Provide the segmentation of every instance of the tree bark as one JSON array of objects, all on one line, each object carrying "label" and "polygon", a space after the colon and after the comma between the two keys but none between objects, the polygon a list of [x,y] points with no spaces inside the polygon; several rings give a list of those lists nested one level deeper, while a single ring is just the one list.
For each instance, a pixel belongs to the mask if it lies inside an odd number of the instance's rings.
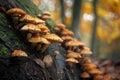
[{"label": "tree bark", "polygon": [[74,33],[74,36],[73,37],[79,38],[80,36],[79,35],[79,31],[80,17],[80,13],[82,6],[82,0],[75,0],[73,6],[73,12],[72,16],[73,16],[72,20],[71,29]]},{"label": "tree bark", "polygon": [[95,29],[97,29],[97,25],[98,17],[96,8],[97,2],[97,0],[93,0],[93,10],[94,16],[93,29],[91,42],[91,50],[92,50],[94,54],[93,55],[93,56],[97,55],[95,53],[96,47],[95,49],[96,41],[96,34],[97,30]]}]

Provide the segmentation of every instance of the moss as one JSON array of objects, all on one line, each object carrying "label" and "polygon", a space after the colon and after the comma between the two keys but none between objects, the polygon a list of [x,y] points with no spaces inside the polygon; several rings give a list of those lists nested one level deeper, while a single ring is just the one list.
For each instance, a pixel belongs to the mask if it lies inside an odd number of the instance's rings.
[{"label": "moss", "polygon": [[3,56],[10,56],[8,48],[3,45],[0,45],[0,55]]}]

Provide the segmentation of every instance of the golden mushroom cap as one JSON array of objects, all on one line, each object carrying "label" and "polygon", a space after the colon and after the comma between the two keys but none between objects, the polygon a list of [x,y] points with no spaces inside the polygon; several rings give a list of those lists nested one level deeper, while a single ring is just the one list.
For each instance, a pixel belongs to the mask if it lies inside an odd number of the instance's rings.
[{"label": "golden mushroom cap", "polygon": [[41,29],[35,25],[30,23],[29,23],[25,25],[19,30],[24,31],[36,32],[41,32]]},{"label": "golden mushroom cap", "polygon": [[71,36],[75,34],[70,30],[66,29],[65,29],[63,30],[62,30],[61,34],[64,35],[70,35]]},{"label": "golden mushroom cap", "polygon": [[42,31],[47,30],[49,32],[50,32],[49,28],[43,24],[39,24],[37,25]]},{"label": "golden mushroom cap", "polygon": [[33,17],[28,14],[27,14],[20,18],[20,21],[30,22],[33,23],[31,22],[36,23],[44,23],[46,22],[36,17]]},{"label": "golden mushroom cap", "polygon": [[46,15],[51,16],[51,13],[49,11],[45,11],[44,10],[43,15]]},{"label": "golden mushroom cap", "polygon": [[80,52],[80,54],[92,54],[92,51],[87,49],[82,49]]},{"label": "golden mushroom cap", "polygon": [[11,56],[14,57],[16,56],[21,57],[28,57],[27,53],[21,50],[15,50],[13,51]]},{"label": "golden mushroom cap", "polygon": [[84,78],[90,78],[90,77],[89,73],[85,72],[82,72],[81,77]]},{"label": "golden mushroom cap", "polygon": [[79,53],[74,52],[70,50],[69,50],[67,54],[67,57],[72,58],[76,58],[80,59],[81,57]]},{"label": "golden mushroom cap", "polygon": [[18,14],[23,15],[24,14],[25,16],[26,12],[19,8],[11,8],[13,9],[9,9],[6,13],[9,15]]},{"label": "golden mushroom cap", "polygon": [[67,46],[77,46],[81,45],[77,42],[72,40],[69,41],[64,44]]},{"label": "golden mushroom cap", "polygon": [[79,61],[77,59],[73,58],[69,58],[65,60],[66,62],[75,63],[79,63]]},{"label": "golden mushroom cap", "polygon": [[47,34],[44,36],[43,37],[51,41],[59,42],[63,42],[63,41],[60,37],[55,34]]},{"label": "golden mushroom cap", "polygon": [[88,70],[88,73],[93,74],[103,74],[103,71],[100,70],[96,68],[95,68]]},{"label": "golden mushroom cap", "polygon": [[67,27],[65,25],[61,23],[58,23],[54,26],[60,28],[61,29],[65,29]]},{"label": "golden mushroom cap", "polygon": [[46,39],[40,36],[35,36],[31,38],[28,40],[28,41],[32,43],[39,43],[50,44],[50,42]]},{"label": "golden mushroom cap", "polygon": [[74,39],[70,36],[62,36],[61,38],[66,41],[66,40],[70,40]]},{"label": "golden mushroom cap", "polygon": [[83,66],[85,70],[92,69],[97,67],[95,64],[91,63],[87,63],[83,64]]},{"label": "golden mushroom cap", "polygon": [[[96,75],[94,78],[94,80],[104,80],[104,76],[102,75]],[[107,80],[107,79],[106,78],[106,80]]]},{"label": "golden mushroom cap", "polygon": [[89,57],[85,57],[84,59],[84,63],[92,63],[92,61]]}]

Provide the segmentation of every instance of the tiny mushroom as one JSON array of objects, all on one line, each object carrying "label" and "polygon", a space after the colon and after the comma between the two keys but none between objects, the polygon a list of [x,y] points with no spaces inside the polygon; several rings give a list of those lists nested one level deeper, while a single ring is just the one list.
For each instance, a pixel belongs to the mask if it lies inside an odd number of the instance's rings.
[{"label": "tiny mushroom", "polygon": [[56,55],[60,54],[59,51],[55,50],[57,51],[54,51],[54,55],[56,56]]},{"label": "tiny mushroom", "polygon": [[44,13],[43,11],[42,19],[44,19],[45,20],[50,18],[51,14],[49,11],[45,11]]},{"label": "tiny mushroom", "polygon": [[90,78],[90,76],[88,72],[82,72],[81,75],[82,78]]},{"label": "tiny mushroom", "polygon": [[65,29],[67,27],[65,25],[61,23],[58,23],[54,26],[60,28],[61,29]]},{"label": "tiny mushroom", "polygon": [[73,36],[75,34],[73,32],[67,29],[63,29],[61,33],[61,35],[66,35]]},{"label": "tiny mushroom", "polygon": [[17,57],[15,56],[20,57],[28,57],[27,53],[21,50],[15,50],[13,51],[11,56],[13,57]]},{"label": "tiny mushroom", "polygon": [[46,68],[48,68],[52,66],[53,64],[53,60],[51,56],[50,55],[46,55],[43,59],[43,61],[45,64]]}]

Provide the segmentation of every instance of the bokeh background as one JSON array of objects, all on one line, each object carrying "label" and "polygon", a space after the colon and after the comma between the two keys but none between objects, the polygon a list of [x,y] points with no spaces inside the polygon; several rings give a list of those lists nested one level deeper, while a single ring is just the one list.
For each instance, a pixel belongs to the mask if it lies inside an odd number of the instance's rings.
[{"label": "bokeh background", "polygon": [[75,34],[73,37],[75,37],[80,40],[84,42],[89,47],[90,47],[93,52],[93,55],[90,57],[93,57],[97,59],[107,59],[116,60],[120,59],[120,21],[120,0],[32,0],[39,8],[40,10],[45,11],[50,11],[52,15],[51,18],[52,18],[57,22],[61,22],[65,24],[68,28],[72,30]]}]

